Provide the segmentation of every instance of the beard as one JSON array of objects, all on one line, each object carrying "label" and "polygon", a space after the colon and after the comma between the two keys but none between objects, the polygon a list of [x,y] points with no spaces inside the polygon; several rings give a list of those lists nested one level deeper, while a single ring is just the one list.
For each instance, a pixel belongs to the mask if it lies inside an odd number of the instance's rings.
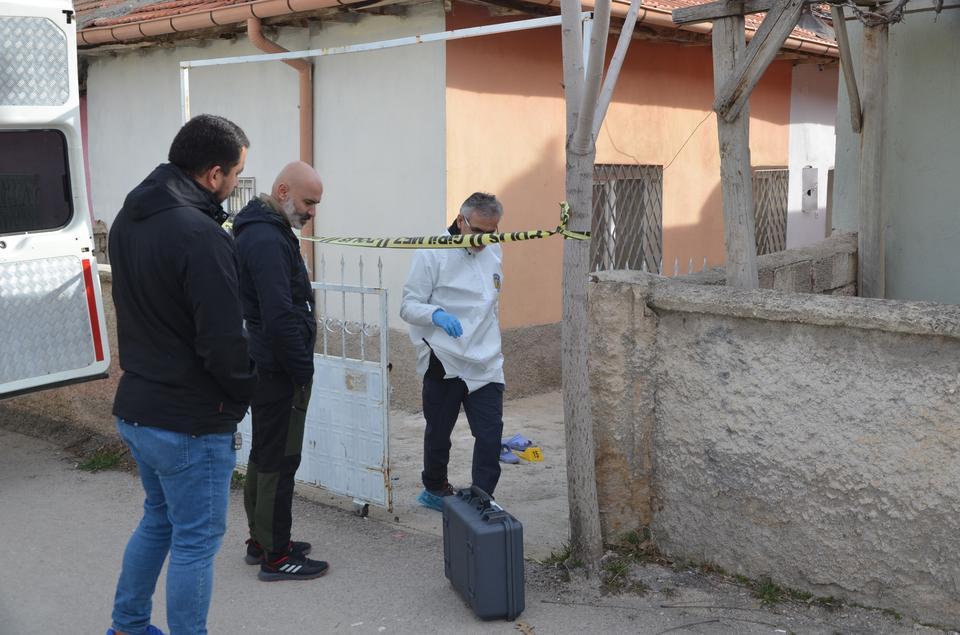
[{"label": "beard", "polygon": [[281,203],[281,209],[293,228],[299,230],[309,221],[309,217],[305,215],[301,215],[296,212],[295,206],[292,200],[289,198]]},{"label": "beard", "polygon": [[220,188],[214,191],[213,194],[218,203],[222,204],[228,199],[233,192],[235,186],[231,186],[226,183],[223,183]]}]

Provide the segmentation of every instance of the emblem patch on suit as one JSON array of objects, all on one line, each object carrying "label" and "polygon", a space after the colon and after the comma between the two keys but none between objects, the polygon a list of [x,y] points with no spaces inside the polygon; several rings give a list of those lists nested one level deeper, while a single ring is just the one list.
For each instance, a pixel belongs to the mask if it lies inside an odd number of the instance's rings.
[{"label": "emblem patch on suit", "polygon": [[493,282],[494,286],[497,291],[500,291],[501,287],[501,276],[497,273],[493,274]]}]

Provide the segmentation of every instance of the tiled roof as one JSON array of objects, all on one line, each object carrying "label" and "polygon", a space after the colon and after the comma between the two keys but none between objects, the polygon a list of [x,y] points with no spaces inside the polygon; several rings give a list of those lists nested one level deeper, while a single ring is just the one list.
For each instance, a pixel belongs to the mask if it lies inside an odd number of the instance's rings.
[{"label": "tiled roof", "polygon": [[[705,4],[715,0],[643,0],[642,6],[651,7],[655,7],[670,10]],[[755,30],[758,29],[767,13],[754,13],[745,15],[745,23],[747,27]],[[808,40],[833,42],[833,40],[825,40],[817,34],[812,31],[799,27],[794,29],[793,34],[796,37],[801,37]]]},{"label": "tiled roof", "polygon": [[[219,8],[225,6],[245,4],[248,0],[73,0],[80,29],[96,27],[116,26],[154,19]],[[667,10],[704,4],[713,0],[644,0],[643,5]],[[804,39],[823,42],[827,41],[812,31],[801,28],[795,28],[793,35]],[[746,25],[753,29],[758,28],[764,17],[764,13],[748,14],[745,18]]]},{"label": "tiled roof", "polygon": [[114,26],[165,17],[218,8],[231,5],[244,4],[249,0],[72,0],[80,29],[104,26]]}]

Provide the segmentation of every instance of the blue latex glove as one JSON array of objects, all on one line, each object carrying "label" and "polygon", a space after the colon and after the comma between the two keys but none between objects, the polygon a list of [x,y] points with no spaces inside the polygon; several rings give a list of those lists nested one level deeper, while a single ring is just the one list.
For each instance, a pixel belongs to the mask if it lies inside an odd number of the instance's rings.
[{"label": "blue latex glove", "polygon": [[434,324],[444,330],[450,336],[454,338],[460,337],[463,333],[462,325],[458,319],[453,315],[441,309],[437,309],[432,316],[432,320]]}]

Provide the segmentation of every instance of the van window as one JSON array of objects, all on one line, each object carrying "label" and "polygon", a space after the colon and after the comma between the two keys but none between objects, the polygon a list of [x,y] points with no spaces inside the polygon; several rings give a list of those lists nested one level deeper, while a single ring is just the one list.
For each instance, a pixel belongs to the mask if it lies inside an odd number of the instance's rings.
[{"label": "van window", "polygon": [[0,234],[21,233],[56,229],[65,226],[70,220],[73,213],[66,140],[62,132],[55,130],[2,130],[0,134]]}]

